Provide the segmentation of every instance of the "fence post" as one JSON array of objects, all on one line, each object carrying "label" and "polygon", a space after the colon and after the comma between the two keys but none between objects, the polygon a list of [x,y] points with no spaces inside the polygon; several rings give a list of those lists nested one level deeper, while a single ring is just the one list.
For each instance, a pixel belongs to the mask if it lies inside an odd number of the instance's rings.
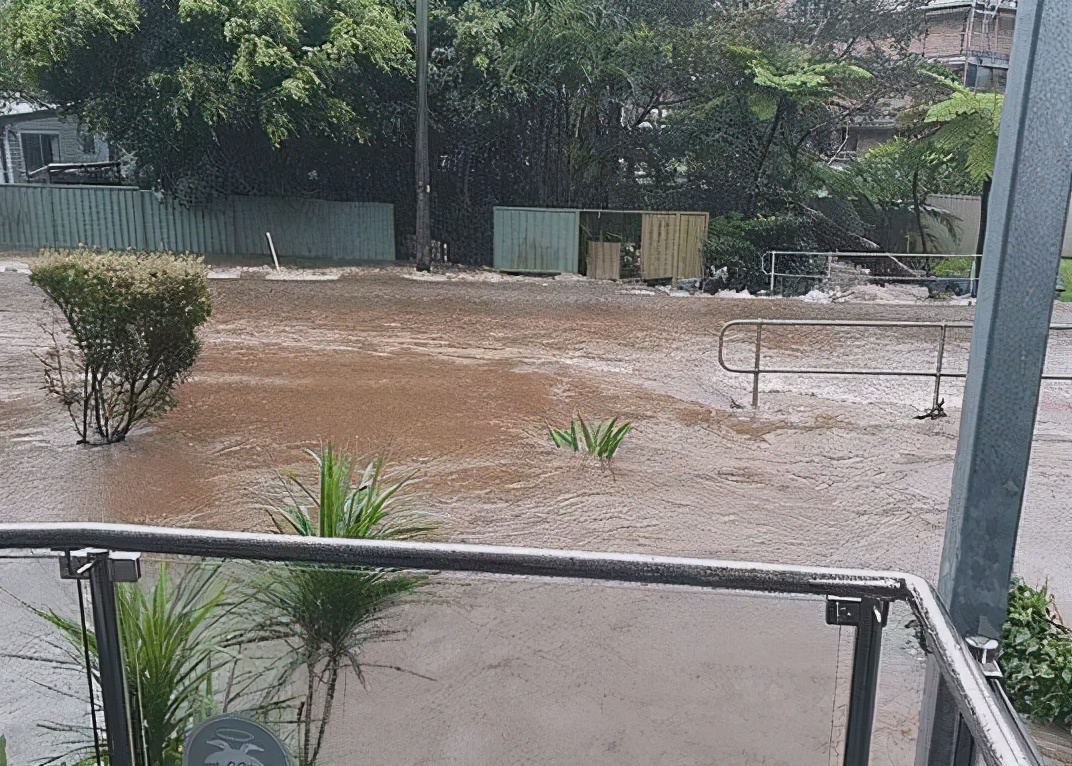
[{"label": "fence post", "polygon": [[753,374],[752,407],[757,409],[758,405],[760,370],[762,343],[763,320],[759,319],[756,324],[757,329],[755,351]]},{"label": "fence post", "polygon": [[947,325],[943,323],[940,329],[935,378],[935,385],[932,406],[932,412],[936,412],[939,406],[940,387],[942,378],[942,373],[947,331]]},{"label": "fence post", "polygon": [[769,292],[772,297],[775,291],[776,254],[776,251],[770,251],[771,259],[771,264],[770,283]]}]

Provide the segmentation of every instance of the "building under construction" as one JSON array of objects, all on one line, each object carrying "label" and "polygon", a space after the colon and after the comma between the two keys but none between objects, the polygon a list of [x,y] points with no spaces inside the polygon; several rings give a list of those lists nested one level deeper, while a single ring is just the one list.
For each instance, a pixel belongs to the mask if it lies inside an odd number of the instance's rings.
[{"label": "building under construction", "polygon": [[924,32],[913,46],[913,50],[929,60],[943,65],[959,75],[964,85],[978,90],[1004,92],[1017,10],[1017,0],[934,0],[926,10]]}]

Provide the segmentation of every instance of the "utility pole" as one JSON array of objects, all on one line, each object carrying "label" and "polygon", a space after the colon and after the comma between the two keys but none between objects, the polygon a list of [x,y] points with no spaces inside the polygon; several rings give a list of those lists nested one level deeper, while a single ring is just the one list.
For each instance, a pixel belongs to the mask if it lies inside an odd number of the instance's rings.
[{"label": "utility pole", "polygon": [[428,0],[416,0],[416,19],[418,99],[415,165],[416,189],[417,193],[416,206],[416,234],[415,238],[416,260],[417,271],[430,271],[431,226],[430,219],[430,174],[429,167],[428,134],[427,82],[428,68],[428,25],[429,5]]},{"label": "utility pole", "polygon": [[[977,305],[937,591],[958,631],[966,638],[1000,639],[1007,604],[1054,298],[1053,294],[1072,188],[1072,80],[1063,76],[1072,44],[1072,3],[1067,0],[1020,0],[989,208],[990,216]],[[941,679],[932,659],[928,667],[916,763],[937,766],[972,763],[973,747],[951,691]]]}]

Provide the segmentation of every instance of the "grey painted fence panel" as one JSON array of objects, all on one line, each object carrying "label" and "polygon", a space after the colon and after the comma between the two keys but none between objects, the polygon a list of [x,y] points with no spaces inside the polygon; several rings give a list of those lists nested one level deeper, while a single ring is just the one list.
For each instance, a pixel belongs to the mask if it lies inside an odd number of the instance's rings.
[{"label": "grey painted fence panel", "polygon": [[[926,200],[927,204],[944,210],[953,215],[953,227],[956,233],[953,237],[936,221],[928,221],[927,225],[939,243],[935,249],[939,252],[957,254],[975,254],[980,223],[981,198],[976,196],[942,195],[931,195]],[[1072,206],[1066,226],[1062,249],[1062,257],[1072,259],[1072,218]]]},{"label": "grey painted fence panel", "polygon": [[0,249],[30,250],[45,247],[75,247],[81,245],[99,248],[165,250],[213,255],[269,255],[265,233],[271,231],[280,255],[301,258],[318,258],[345,261],[387,261],[395,259],[394,209],[391,204],[332,202],[298,199],[231,197],[208,204],[186,205],[157,193],[130,188],[104,187],[57,187],[22,185],[0,186]]},{"label": "grey painted fence panel", "polygon": [[579,210],[563,210],[495,207],[494,212],[494,268],[504,270],[577,273],[579,269]]}]

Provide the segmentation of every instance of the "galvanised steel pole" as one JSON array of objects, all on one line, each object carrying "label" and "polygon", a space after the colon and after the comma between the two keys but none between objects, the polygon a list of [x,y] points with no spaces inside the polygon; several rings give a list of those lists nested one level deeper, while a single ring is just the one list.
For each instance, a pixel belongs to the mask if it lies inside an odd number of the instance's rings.
[{"label": "galvanised steel pole", "polygon": [[428,116],[427,93],[428,61],[428,25],[429,5],[428,0],[416,0],[416,25],[418,93],[418,103],[415,164],[416,188],[417,192],[415,245],[416,251],[416,268],[420,271],[430,270],[430,248],[431,244],[430,221],[430,180],[428,138]]},{"label": "galvanised steel pole", "polygon": [[134,766],[132,735],[128,710],[127,692],[119,633],[117,608],[110,552],[102,551],[94,554],[94,562],[89,574],[95,639],[97,644],[101,693],[110,766]]},{"label": "galvanised steel pole", "polygon": [[[998,638],[1004,621],[1048,337],[1055,283],[1072,186],[1072,79],[1066,75],[1072,55],[1072,3],[1068,0],[1020,0],[989,208],[989,222],[945,536],[938,591],[960,635]],[[916,763],[953,764],[959,719],[952,696],[932,666],[928,673]]]}]

